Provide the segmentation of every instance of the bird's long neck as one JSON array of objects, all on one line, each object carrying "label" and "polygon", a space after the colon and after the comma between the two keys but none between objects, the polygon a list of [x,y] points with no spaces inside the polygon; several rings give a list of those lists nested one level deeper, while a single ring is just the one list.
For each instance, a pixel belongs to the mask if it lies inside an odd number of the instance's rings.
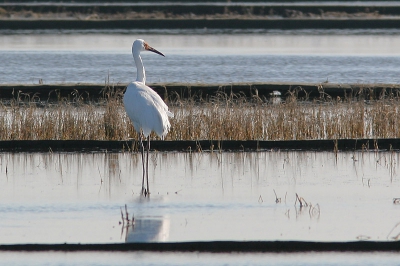
[{"label": "bird's long neck", "polygon": [[144,84],[145,84],[146,80],[145,71],[144,67],[140,54],[135,54],[133,55],[134,59],[137,69],[137,77],[136,81],[141,82]]}]

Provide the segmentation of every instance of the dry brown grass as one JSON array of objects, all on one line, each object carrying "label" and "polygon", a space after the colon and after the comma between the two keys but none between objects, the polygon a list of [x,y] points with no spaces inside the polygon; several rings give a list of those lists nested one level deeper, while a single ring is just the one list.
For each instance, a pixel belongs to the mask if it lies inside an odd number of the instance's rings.
[{"label": "dry brown grass", "polygon": [[[378,138],[400,138],[400,98],[381,99],[373,101],[353,100],[298,101],[293,95],[289,95],[284,101],[275,104],[270,101],[265,101],[258,98],[249,99],[239,96],[228,96],[222,93],[214,97],[206,99],[181,99],[175,96],[173,101],[168,102],[170,108],[175,115],[171,120],[171,130],[165,140],[199,140],[203,139],[222,140],[293,140],[316,139]],[[106,93],[104,99],[98,102],[85,103],[77,97],[72,101],[61,100],[56,103],[40,103],[34,98],[26,100],[21,97],[0,106],[0,140],[37,140],[46,139],[69,140],[124,140],[138,137],[125,113],[121,98],[121,93]],[[158,139],[153,134],[152,139]]]}]

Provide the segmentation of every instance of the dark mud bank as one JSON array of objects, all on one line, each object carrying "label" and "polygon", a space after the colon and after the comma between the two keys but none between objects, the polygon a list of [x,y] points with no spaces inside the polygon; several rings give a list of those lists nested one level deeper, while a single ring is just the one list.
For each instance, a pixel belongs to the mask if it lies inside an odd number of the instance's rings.
[{"label": "dark mud bank", "polygon": [[5,245],[0,245],[0,251],[61,251],[65,252],[78,251],[144,251],[167,252],[213,252],[217,253],[226,252],[315,252],[325,252],[329,251],[338,252],[360,252],[383,251],[400,251],[400,242],[396,241],[387,242],[383,241],[379,242],[371,241],[341,242],[317,242],[295,241],[227,241],[212,241],[210,242],[185,242],[163,243],[138,243],[116,244],[37,244]]},{"label": "dark mud bank", "polygon": [[[367,151],[371,150],[376,151],[396,151],[400,150],[400,139],[342,139],[338,140],[298,140],[276,141],[245,141],[217,140],[181,141],[161,141],[159,140],[151,141],[152,150],[158,151],[201,152],[205,151],[210,152],[230,152],[265,151],[293,150],[316,151],[348,151],[363,150]],[[139,147],[137,141],[108,141],[86,140],[11,140],[9,141],[0,141],[0,151],[5,152],[106,152],[123,152],[138,151]]]},{"label": "dark mud bank", "polygon": [[[163,98],[173,97],[188,98],[206,98],[221,93],[231,94],[249,97],[259,96],[262,99],[271,97],[275,92],[279,92],[283,98],[290,96],[295,96],[300,99],[323,99],[325,100],[341,98],[356,98],[369,100],[381,98],[387,96],[396,97],[400,95],[400,84],[344,84],[322,83],[280,83],[257,83],[219,84],[148,84]],[[85,84],[67,84],[31,85],[9,84],[0,84],[0,98],[4,100],[20,98],[21,99],[40,99],[41,101],[52,100],[61,100],[75,99],[78,97],[83,100],[94,100],[105,97],[109,93],[118,93],[122,94],[126,88],[126,84],[117,85]]]},{"label": "dark mud bank", "polygon": [[184,29],[264,29],[356,29],[395,29],[400,28],[400,18],[386,18],[378,19],[368,18],[318,19],[284,19],[280,18],[276,19],[237,19],[233,18],[231,19],[139,19],[117,20],[42,20],[39,19],[35,20],[0,20],[1,29],[17,30],[52,29],[80,30],[89,29]]}]

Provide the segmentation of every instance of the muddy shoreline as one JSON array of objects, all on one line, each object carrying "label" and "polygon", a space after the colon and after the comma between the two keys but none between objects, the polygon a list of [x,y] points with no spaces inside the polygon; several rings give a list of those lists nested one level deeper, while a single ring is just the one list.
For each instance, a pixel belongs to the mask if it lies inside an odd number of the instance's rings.
[{"label": "muddy shoreline", "polygon": [[366,241],[344,242],[324,242],[290,241],[208,241],[204,242],[189,242],[155,243],[100,244],[31,244],[9,245],[0,245],[0,251],[61,251],[65,252],[80,251],[123,251],[127,252],[140,251],[167,252],[211,252],[215,253],[230,252],[323,252],[331,251],[338,252],[346,252],[397,251],[400,249],[400,243],[397,241]]},{"label": "muddy shoreline", "polygon": [[278,29],[286,30],[293,29],[395,29],[400,28],[400,18],[372,19],[359,18],[355,19],[143,19],[121,20],[45,20],[41,19],[35,20],[0,20],[1,29],[12,30],[26,30],[45,29],[47,30],[58,29],[83,30],[88,29],[182,29],[201,29],[205,28],[212,29]]},{"label": "muddy shoreline", "polygon": [[[353,98],[371,100],[381,98],[386,96],[395,97],[399,96],[400,92],[400,84],[345,84],[323,83],[289,83],[277,82],[275,83],[248,83],[224,84],[189,84],[181,83],[167,84],[161,83],[147,84],[152,88],[164,99],[171,97],[190,98],[206,98],[222,92],[228,95],[234,94],[249,97],[259,97],[264,100],[272,97],[278,91],[283,98],[290,96],[295,96],[299,99],[308,100],[318,99],[325,100]],[[13,84],[0,84],[0,98],[6,100],[19,98],[23,100],[30,99],[34,96],[36,100],[44,101],[67,100],[76,99],[77,94],[83,100],[95,100],[105,97],[108,92],[123,94],[127,84],[112,85],[98,84],[43,84],[35,85]]]},{"label": "muddy shoreline", "polygon": [[[396,151],[400,150],[400,139],[344,139],[332,140],[296,140],[274,141],[262,141],[252,140],[246,141],[224,140],[173,141],[154,140],[150,142],[153,151],[188,152],[240,152],[263,151],[297,150],[310,151],[327,151],[331,152],[338,151],[354,151],[358,150],[367,151]],[[138,142],[130,140],[120,141],[79,140],[78,140],[11,140],[7,141],[0,141],[0,151],[3,152],[123,152],[138,151]]]},{"label": "muddy shoreline", "polygon": [[106,3],[59,3],[53,2],[35,3],[0,3],[0,17],[4,19],[50,19],[55,20],[60,19],[83,20],[116,20],[139,19],[247,19],[300,18],[328,18],[332,19],[345,18],[384,18],[400,16],[400,5],[395,2],[379,5],[372,3],[365,2],[335,3],[313,3],[309,2],[291,3],[278,2],[266,3],[237,3],[225,2],[212,3],[180,2],[176,3],[168,2],[148,3],[144,2],[138,3],[116,3],[112,2]]}]

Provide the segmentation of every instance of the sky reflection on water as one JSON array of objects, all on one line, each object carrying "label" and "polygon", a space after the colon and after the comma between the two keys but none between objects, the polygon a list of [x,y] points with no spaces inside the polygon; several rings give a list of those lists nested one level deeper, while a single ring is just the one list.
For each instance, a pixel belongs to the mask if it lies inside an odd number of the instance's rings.
[{"label": "sky reflection on water", "polygon": [[313,252],[285,253],[207,253],[189,252],[185,253],[175,252],[75,252],[28,252],[24,253],[18,252],[2,252],[0,255],[1,260],[0,265],[46,265],[50,266],[57,265],[113,265],[117,266],[130,265],[162,266],[177,265],[194,265],[198,266],[223,265],[250,265],[255,266],[268,265],[285,266],[289,265],[294,266],[327,265],[397,265],[400,258],[399,253],[393,252],[364,252],[350,253],[323,252],[317,253]]},{"label": "sky reflection on water", "polygon": [[[363,239],[391,241],[400,231],[395,225],[399,222],[400,205],[393,204],[393,198],[399,197],[399,178],[398,173],[399,153],[371,152],[339,153],[336,160],[335,153],[323,152],[196,153],[151,153],[150,184],[152,194],[149,200],[139,197],[141,182],[141,163],[139,154],[121,153],[0,153],[0,238],[2,243],[109,243],[131,241],[189,241],[228,240],[308,240],[339,241]],[[126,203],[129,218],[134,215],[137,226],[128,230],[119,223]],[[313,206],[300,208],[296,200],[296,193]],[[274,190],[281,202],[276,204]]]}]

